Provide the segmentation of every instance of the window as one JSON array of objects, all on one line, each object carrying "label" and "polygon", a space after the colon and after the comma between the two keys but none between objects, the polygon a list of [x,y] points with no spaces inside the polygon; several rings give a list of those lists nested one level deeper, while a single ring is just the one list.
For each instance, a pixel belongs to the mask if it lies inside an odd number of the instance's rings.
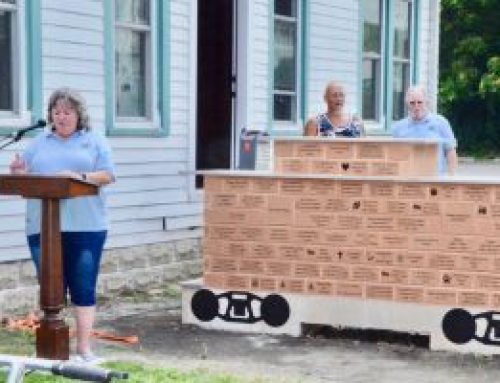
[{"label": "window", "polygon": [[284,122],[296,122],[298,118],[298,43],[298,38],[299,34],[298,27],[298,0],[274,0],[274,43],[273,50],[274,54],[273,77],[273,120]]},{"label": "window", "polygon": [[15,63],[20,61],[16,49],[19,45],[17,32],[18,12],[18,7],[15,0],[0,0],[0,57],[3,57],[0,61],[0,113],[4,114],[18,111],[17,95],[14,93],[17,88],[17,79],[20,74],[15,71],[16,66]]},{"label": "window", "polygon": [[404,117],[406,113],[404,98],[404,93],[413,80],[414,53],[414,41],[415,7],[416,0],[398,0],[394,1],[384,0],[363,0],[364,15],[363,24],[363,62],[362,101],[363,99],[362,115],[364,120],[373,122],[385,128],[394,120]]},{"label": "window", "polygon": [[151,51],[151,8],[149,0],[115,0],[115,101],[115,113],[118,121],[127,121],[151,119],[153,114],[151,97],[152,91],[151,66],[152,62]]}]

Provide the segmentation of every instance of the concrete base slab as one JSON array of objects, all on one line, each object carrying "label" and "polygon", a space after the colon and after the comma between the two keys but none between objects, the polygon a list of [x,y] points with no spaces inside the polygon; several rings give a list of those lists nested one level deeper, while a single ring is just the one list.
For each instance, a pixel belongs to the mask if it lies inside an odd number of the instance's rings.
[{"label": "concrete base slab", "polygon": [[[500,323],[495,323],[495,314],[488,320],[479,317],[474,319],[474,316],[480,315],[484,312],[473,308],[463,307],[470,315],[471,321],[464,323],[457,321],[453,322],[454,331],[460,334],[467,329],[473,332],[472,339],[461,344],[451,342],[444,334],[442,325],[444,316],[454,307],[445,307],[390,301],[311,295],[279,293],[288,303],[290,311],[289,319],[281,326],[273,327],[260,320],[255,323],[242,323],[227,321],[217,317],[209,321],[201,321],[193,313],[191,304],[194,294],[201,289],[208,289],[216,295],[226,292],[204,286],[201,279],[184,282],[182,286],[182,323],[198,325],[203,328],[236,332],[275,334],[286,334],[292,336],[301,336],[302,324],[315,324],[349,328],[387,330],[429,336],[431,350],[445,350],[463,353],[491,354],[500,354]],[[252,312],[255,317],[260,318],[260,302],[251,302]],[[226,298],[219,298],[219,314],[225,313],[228,303]],[[251,293],[263,298],[271,294],[258,291]],[[245,314],[238,317],[243,320],[249,315]],[[498,325],[498,332],[494,331]]]}]

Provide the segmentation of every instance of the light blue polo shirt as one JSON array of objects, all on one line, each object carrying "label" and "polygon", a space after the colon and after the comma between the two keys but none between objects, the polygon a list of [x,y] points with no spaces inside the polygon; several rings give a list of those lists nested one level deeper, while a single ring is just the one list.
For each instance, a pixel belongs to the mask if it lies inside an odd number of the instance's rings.
[{"label": "light blue polo shirt", "polygon": [[[78,130],[67,139],[63,139],[53,132],[46,131],[38,135],[29,145],[23,154],[29,172],[34,174],[53,175],[61,171],[70,170],[80,173],[104,170],[115,176],[115,171],[111,156],[111,151],[103,136],[91,131]],[[61,200],[60,208],[61,218],[61,231],[98,231],[107,230],[107,216],[105,204],[105,192],[101,187],[97,196],[85,196]],[[41,215],[41,201],[37,199],[27,199],[26,230],[27,235],[40,233]]]},{"label": "light blue polo shirt", "polygon": [[412,138],[433,139],[439,141],[440,145],[439,166],[438,170],[440,174],[447,174],[448,165],[447,162],[447,153],[450,149],[454,149],[457,145],[455,137],[447,119],[440,115],[436,114],[428,113],[423,119],[416,121],[408,117],[398,121],[393,125],[392,132],[393,137],[402,138]]}]

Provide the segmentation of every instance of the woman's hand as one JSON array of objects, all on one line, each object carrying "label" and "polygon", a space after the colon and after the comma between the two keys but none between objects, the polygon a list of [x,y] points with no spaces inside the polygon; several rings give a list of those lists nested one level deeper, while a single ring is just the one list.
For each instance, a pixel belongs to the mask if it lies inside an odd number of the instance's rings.
[{"label": "woman's hand", "polygon": [[16,153],[14,159],[10,164],[9,167],[11,175],[12,174],[26,174],[27,172],[27,167],[25,162],[21,157],[20,155]]}]

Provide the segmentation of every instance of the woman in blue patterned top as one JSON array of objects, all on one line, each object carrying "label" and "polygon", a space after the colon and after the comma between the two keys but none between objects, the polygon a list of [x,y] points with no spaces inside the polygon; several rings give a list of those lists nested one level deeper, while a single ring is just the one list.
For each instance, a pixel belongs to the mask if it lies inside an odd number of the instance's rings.
[{"label": "woman in blue patterned top", "polygon": [[[104,137],[91,130],[85,100],[74,89],[61,88],[54,91],[49,100],[47,115],[51,129],[41,133],[31,141],[22,156],[16,155],[10,166],[11,172],[16,174],[29,173],[52,175],[61,174],[89,181],[101,187],[115,181],[115,172],[110,149]],[[78,360],[92,363],[100,360],[92,353],[90,342],[95,315],[96,295],[96,286],[101,257],[107,233],[107,217],[104,192],[100,187],[99,195],[85,196],[62,200],[60,209],[62,249],[65,287],[68,291],[75,309],[76,329],[76,348]],[[40,276],[41,255],[40,232],[41,211],[40,200],[29,199],[27,207],[26,231],[32,258]]]},{"label": "woman in blue patterned top", "polygon": [[334,81],[328,83],[325,89],[324,99],[327,105],[327,112],[318,115],[308,121],[304,129],[304,136],[341,137],[359,137],[364,135],[363,123],[358,117],[347,114],[343,112],[345,101],[345,93],[343,87]]}]

